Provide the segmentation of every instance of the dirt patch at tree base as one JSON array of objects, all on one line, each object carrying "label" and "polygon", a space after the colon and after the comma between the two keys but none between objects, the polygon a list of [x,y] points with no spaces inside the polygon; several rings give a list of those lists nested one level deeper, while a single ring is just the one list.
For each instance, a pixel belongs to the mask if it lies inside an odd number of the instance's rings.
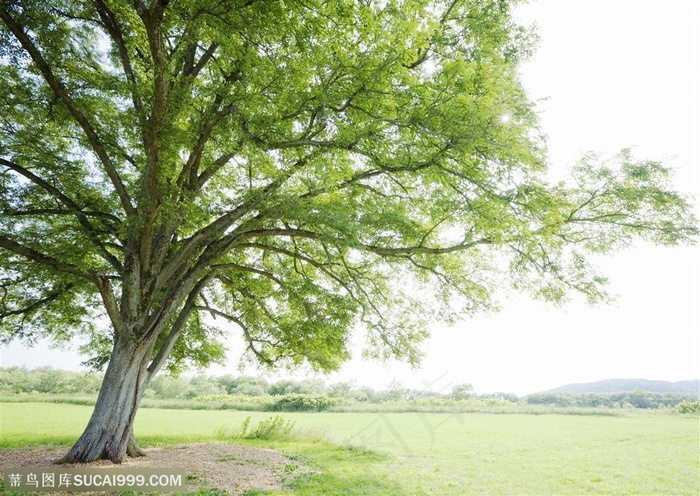
[{"label": "dirt patch at tree base", "polygon": [[[311,472],[308,468],[274,450],[221,443],[192,443],[177,445],[165,448],[153,448],[145,450],[147,456],[128,459],[119,466],[107,461],[99,461],[88,464],[75,465],[69,464],[61,467],[103,467],[108,471],[110,467],[143,468],[182,469],[186,475],[185,486],[179,492],[196,491],[202,488],[218,489],[232,495],[239,495],[248,490],[257,489],[278,489],[287,481],[301,474]],[[54,447],[39,446],[14,449],[0,450],[0,468],[6,468],[42,468],[55,467],[55,462],[68,452],[66,447]],[[6,481],[5,491],[11,490]]]}]

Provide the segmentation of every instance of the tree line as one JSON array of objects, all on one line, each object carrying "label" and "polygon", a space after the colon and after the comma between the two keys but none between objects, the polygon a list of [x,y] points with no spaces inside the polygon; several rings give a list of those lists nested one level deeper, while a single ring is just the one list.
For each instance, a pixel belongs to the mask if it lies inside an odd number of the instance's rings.
[{"label": "tree line", "polygon": [[[210,376],[201,374],[192,376],[160,376],[153,379],[144,394],[145,398],[176,399],[182,400],[193,399],[203,400],[228,396],[253,397],[302,395],[346,399],[370,403],[419,400],[446,397],[458,400],[473,398],[487,399],[492,398],[515,403],[520,399],[514,394],[509,393],[475,394],[470,383],[455,384],[449,391],[441,392],[406,388],[394,380],[385,390],[378,391],[368,386],[357,386],[350,382],[327,383],[321,379],[281,380],[272,382],[260,377],[224,375]],[[96,372],[76,372],[43,367],[28,369],[24,367],[0,368],[0,394],[80,394],[91,395],[98,393],[103,374]]]},{"label": "tree line", "polygon": [[[522,404],[566,408],[626,408],[649,409],[672,408],[684,403],[695,404],[698,400],[698,395],[678,393],[662,393],[645,391],[640,389],[630,392],[602,393],[567,393],[551,392],[531,394],[523,397],[510,393],[477,394],[470,383],[460,383],[440,392],[407,388],[395,380],[384,391],[348,382],[327,383],[321,379],[313,379],[268,381],[260,377],[224,375],[210,376],[200,374],[192,376],[159,376],[152,381],[144,394],[145,398],[207,402],[215,401],[224,402],[236,398],[238,402],[247,402],[275,410],[323,410],[340,404],[355,403],[376,404],[404,402],[427,405],[446,405],[462,402],[477,402],[494,405]],[[0,395],[27,394],[80,395],[96,395],[103,377],[98,372],[75,372],[43,367],[32,369],[21,367],[0,368]]]},{"label": "tree line", "polygon": [[630,392],[598,393],[537,393],[526,396],[526,403],[533,405],[543,405],[561,407],[604,408],[627,408],[648,409],[671,408],[684,402],[693,403],[698,402],[698,395],[679,393],[663,393],[653,392],[637,389]]}]

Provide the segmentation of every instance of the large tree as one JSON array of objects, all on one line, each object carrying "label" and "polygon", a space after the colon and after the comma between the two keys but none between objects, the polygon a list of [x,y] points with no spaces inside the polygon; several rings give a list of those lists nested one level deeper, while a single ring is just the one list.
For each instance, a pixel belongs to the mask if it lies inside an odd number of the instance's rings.
[{"label": "large tree", "polygon": [[1,0],[0,13],[0,330],[3,340],[48,337],[58,341],[82,340],[94,366],[107,365],[104,381],[87,428],[64,460],[86,462],[103,457],[118,462],[139,452],[131,428],[146,383],[165,366],[202,365],[222,357],[221,331],[239,329],[250,357],[270,367],[307,363],[319,370],[335,370],[349,355],[349,334],[356,328],[365,333],[369,355],[416,361],[429,322],[490,307],[492,291],[506,281],[539,297],[559,302],[576,291],[595,301],[605,297],[604,280],[589,264],[590,254],[611,251],[641,238],[669,245],[693,240],[697,232],[688,201],[667,186],[669,171],[656,162],[636,161],[626,152],[609,162],[586,156],[566,184],[547,184],[544,146],[534,110],[518,81],[517,64],[530,53],[533,35],[513,22],[509,0],[299,0]]}]

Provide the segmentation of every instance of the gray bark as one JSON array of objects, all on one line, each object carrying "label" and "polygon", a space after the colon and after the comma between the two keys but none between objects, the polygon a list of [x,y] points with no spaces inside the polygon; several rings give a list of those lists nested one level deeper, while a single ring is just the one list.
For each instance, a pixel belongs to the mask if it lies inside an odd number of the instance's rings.
[{"label": "gray bark", "polygon": [[127,339],[116,339],[113,351],[98,397],[93,413],[83,434],[59,463],[88,463],[96,460],[105,459],[117,463],[123,462],[127,456],[144,456],[136,443],[133,434],[133,423],[148,377],[147,367],[151,353],[152,347],[142,341],[136,342]]}]

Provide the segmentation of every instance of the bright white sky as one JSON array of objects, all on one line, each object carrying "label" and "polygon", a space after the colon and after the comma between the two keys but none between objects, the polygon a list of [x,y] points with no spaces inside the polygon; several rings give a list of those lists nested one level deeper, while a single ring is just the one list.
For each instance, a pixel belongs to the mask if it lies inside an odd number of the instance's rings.
[{"label": "bright white sky", "polygon": [[[612,306],[591,308],[577,302],[559,310],[515,296],[504,302],[501,313],[469,319],[451,329],[437,327],[424,347],[426,358],[417,372],[399,363],[380,364],[354,359],[338,373],[326,378],[327,382],[349,381],[382,389],[395,380],[408,387],[447,392],[457,383],[471,382],[478,392],[505,391],[523,395],[572,382],[585,382],[617,377],[678,380],[699,378],[699,357],[700,248],[696,247],[666,248],[642,246],[601,261],[604,271],[610,278],[612,291],[620,297]],[[699,168],[700,140],[700,2],[693,0],[537,0],[517,10],[524,23],[537,22],[541,39],[540,50],[521,71],[532,100],[547,99],[539,104],[543,126],[548,135],[552,173],[560,174],[588,149],[613,153],[624,147],[633,147],[637,156],[660,159],[676,168],[678,188],[700,199]],[[81,359],[68,352],[49,350],[43,345],[30,350],[14,345],[2,348],[2,366],[25,365],[29,367],[45,365],[76,370]],[[237,373],[234,352],[228,367],[210,369],[211,374]],[[295,377],[309,377],[305,371]]]}]

